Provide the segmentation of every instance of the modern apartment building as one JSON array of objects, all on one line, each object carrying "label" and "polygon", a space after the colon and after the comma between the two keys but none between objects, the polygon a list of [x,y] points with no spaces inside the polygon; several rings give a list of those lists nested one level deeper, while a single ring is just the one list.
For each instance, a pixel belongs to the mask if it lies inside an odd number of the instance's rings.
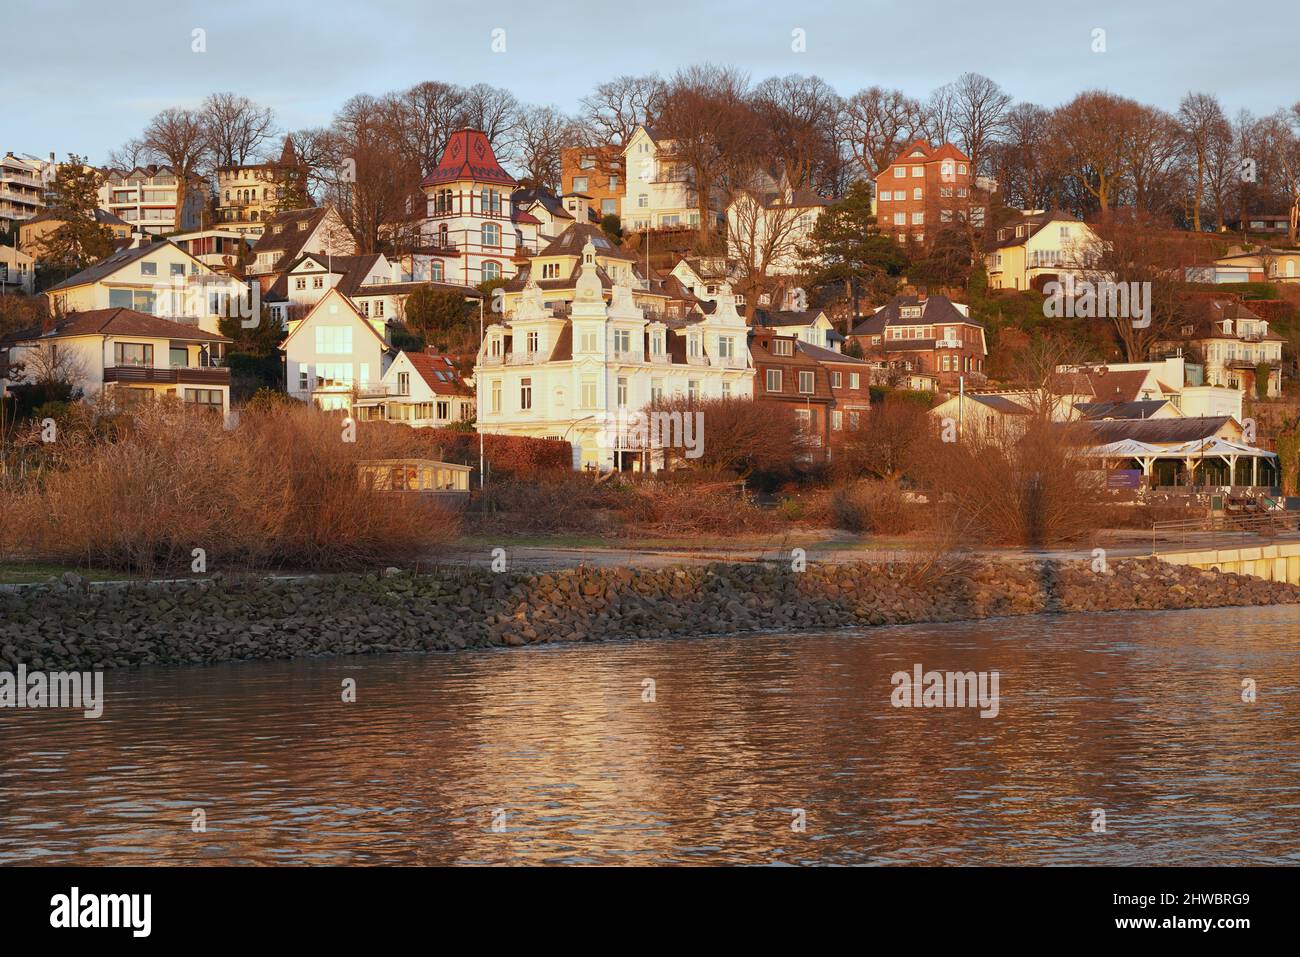
[{"label": "modern apartment building", "polygon": [[45,208],[47,183],[55,167],[52,154],[48,162],[28,156],[17,156],[10,151],[0,158],[0,220],[18,223],[34,218]]},{"label": "modern apartment building", "polygon": [[204,223],[209,190],[200,178],[193,178],[185,191],[184,209],[177,213],[178,177],[169,166],[151,165],[137,167],[129,171],[110,169],[99,191],[99,205],[140,231],[155,235],[199,229],[211,224]]}]

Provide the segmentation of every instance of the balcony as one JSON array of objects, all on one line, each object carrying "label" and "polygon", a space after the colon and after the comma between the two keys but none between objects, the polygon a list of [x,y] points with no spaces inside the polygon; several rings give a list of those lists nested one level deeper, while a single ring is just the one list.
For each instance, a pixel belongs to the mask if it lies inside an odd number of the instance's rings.
[{"label": "balcony", "polygon": [[181,367],[157,368],[142,366],[111,366],[104,369],[103,377],[104,383],[145,384],[157,385],[178,384],[211,385],[230,385],[230,369],[222,367]]}]

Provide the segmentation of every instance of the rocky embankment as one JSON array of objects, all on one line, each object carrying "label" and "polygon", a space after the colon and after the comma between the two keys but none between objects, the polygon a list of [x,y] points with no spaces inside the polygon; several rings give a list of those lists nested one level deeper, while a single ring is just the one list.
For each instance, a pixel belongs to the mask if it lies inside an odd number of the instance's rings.
[{"label": "rocky embankment", "polygon": [[803,572],[762,564],[719,564],[668,569],[588,568],[529,575],[458,569],[430,575],[389,573],[300,579],[235,578],[125,585],[89,585],[74,574],[40,585],[0,590],[0,668],[84,669],[318,655],[461,649],[562,641],[587,641],[943,621],[1046,612],[1195,608],[1300,602],[1300,587],[1143,560],[1128,560],[1097,574],[1088,563],[989,562],[922,573],[909,565],[847,564],[811,565]]}]

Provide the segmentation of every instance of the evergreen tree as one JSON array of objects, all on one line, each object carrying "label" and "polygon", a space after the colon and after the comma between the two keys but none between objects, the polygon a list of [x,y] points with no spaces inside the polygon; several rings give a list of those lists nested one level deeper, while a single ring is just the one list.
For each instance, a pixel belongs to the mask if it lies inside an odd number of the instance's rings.
[{"label": "evergreen tree", "polygon": [[908,267],[907,257],[896,241],[880,233],[871,210],[870,185],[863,181],[855,181],[842,200],[824,209],[810,236],[810,244],[804,251],[804,268],[810,276],[812,286],[836,286],[841,288],[843,298],[852,303],[852,316],[859,315],[859,303],[866,292],[892,292],[894,281]]},{"label": "evergreen tree", "polygon": [[61,278],[71,275],[113,253],[114,245],[111,230],[96,221],[100,174],[86,165],[82,157],[70,153],[68,162],[59,166],[52,184],[53,199],[50,205],[50,213],[62,223],[40,240],[39,259],[43,268]]}]

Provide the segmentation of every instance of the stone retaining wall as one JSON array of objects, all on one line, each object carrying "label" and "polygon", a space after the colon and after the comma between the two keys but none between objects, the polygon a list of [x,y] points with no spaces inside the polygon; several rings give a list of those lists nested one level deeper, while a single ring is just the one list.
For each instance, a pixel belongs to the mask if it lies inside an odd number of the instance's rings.
[{"label": "stone retaining wall", "polygon": [[238,578],[124,585],[90,585],[73,574],[44,584],[0,591],[0,671],[20,664],[48,670],[106,668],[163,663],[201,663],[245,659],[514,646],[553,641],[583,641],[862,626],[1056,612],[1300,603],[1300,586],[1146,560],[1119,561],[1100,574],[1087,563],[988,562],[919,576],[912,566],[857,563],[814,565],[799,573],[782,566],[743,563],[669,568],[585,568],[526,575],[455,569],[427,575],[396,573],[285,579]]}]

